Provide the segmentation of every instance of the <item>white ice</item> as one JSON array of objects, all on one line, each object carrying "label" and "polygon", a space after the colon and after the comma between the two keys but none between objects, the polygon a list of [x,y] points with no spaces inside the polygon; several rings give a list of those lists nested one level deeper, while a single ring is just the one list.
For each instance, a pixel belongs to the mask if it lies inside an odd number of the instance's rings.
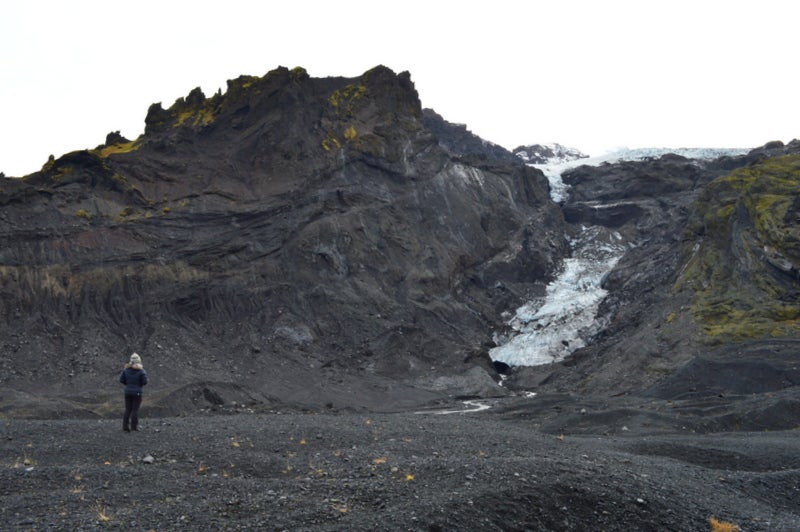
[{"label": "white ice", "polygon": [[[625,252],[626,246],[620,235],[599,227],[587,227],[572,244],[572,256],[564,260],[561,270],[556,279],[548,285],[545,296],[527,303],[517,309],[513,318],[507,323],[511,333],[494,337],[498,346],[490,351],[491,358],[513,366],[534,366],[560,361],[579,348],[585,346],[587,339],[601,330],[604,324],[597,319],[597,311],[607,292],[601,286],[603,277],[611,271]],[[639,160],[674,153],[693,159],[708,159],[728,155],[743,154],[746,150],[690,148],[686,149],[660,149],[624,149],[594,157],[534,166],[542,170],[550,182],[552,199],[557,202],[565,201],[569,192],[569,187],[562,182],[561,175],[567,169],[587,164],[593,165],[622,160]]]},{"label": "white ice", "polygon": [[562,270],[554,281],[549,284],[544,297],[527,303],[519,308],[508,324],[513,333],[507,338],[494,338],[500,345],[490,351],[491,358],[513,366],[529,366],[546,364],[561,360],[585,344],[586,338],[599,330],[601,324],[594,320],[598,309],[607,292],[601,286],[602,279],[616,264],[625,249],[618,235],[596,227],[585,228],[574,244],[573,256],[564,261]]},{"label": "white ice", "polygon": [[747,149],[709,148],[640,148],[635,149],[621,148],[596,156],[569,160],[557,159],[546,164],[534,164],[530,165],[543,171],[551,186],[551,199],[558,203],[565,201],[568,193],[568,185],[564,184],[561,175],[569,169],[584,165],[597,166],[601,164],[626,160],[631,161],[660,157],[667,154],[672,153],[692,159],[712,159],[724,156],[733,156],[747,153]]}]

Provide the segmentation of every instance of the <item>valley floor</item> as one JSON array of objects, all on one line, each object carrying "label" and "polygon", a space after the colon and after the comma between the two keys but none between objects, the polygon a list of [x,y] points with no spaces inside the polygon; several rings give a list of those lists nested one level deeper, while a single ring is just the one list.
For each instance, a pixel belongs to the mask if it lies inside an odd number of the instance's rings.
[{"label": "valley floor", "polygon": [[622,435],[565,435],[544,433],[529,420],[490,410],[445,415],[409,413],[379,414],[335,413],[326,414],[264,413],[194,417],[144,419],[140,432],[124,433],[118,420],[2,420],[0,447],[0,524],[10,530],[446,530],[710,530],[710,518],[737,525],[742,531],[800,529],[800,444],[799,431],[707,434],[646,434],[630,428]]}]

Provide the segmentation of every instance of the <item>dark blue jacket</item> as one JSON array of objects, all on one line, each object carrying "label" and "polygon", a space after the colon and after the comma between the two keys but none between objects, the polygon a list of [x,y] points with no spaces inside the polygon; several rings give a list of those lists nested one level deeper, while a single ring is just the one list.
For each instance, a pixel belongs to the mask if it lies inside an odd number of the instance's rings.
[{"label": "dark blue jacket", "polygon": [[127,366],[120,375],[119,380],[121,384],[126,384],[124,392],[127,395],[142,395],[143,390],[143,386],[147,384],[148,380],[147,375],[145,370]]}]

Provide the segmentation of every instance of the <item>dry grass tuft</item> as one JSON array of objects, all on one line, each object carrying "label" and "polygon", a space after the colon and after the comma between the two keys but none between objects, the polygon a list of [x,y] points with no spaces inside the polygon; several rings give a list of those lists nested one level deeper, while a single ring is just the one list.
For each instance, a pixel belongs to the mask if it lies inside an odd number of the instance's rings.
[{"label": "dry grass tuft", "polygon": [[107,523],[111,521],[111,517],[102,503],[98,502],[94,505],[93,510],[96,515],[98,521],[102,523]]},{"label": "dry grass tuft", "polygon": [[710,517],[709,520],[710,527],[711,532],[739,532],[739,527],[733,524],[728,522],[720,521],[713,517]]}]

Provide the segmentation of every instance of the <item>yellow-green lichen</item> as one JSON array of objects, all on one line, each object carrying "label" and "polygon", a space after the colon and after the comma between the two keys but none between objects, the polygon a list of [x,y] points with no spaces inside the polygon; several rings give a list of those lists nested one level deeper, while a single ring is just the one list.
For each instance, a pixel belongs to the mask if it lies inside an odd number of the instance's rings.
[{"label": "yellow-green lichen", "polygon": [[[243,89],[247,89],[262,79],[258,76],[247,75],[243,75],[238,78],[232,82],[234,86]],[[229,86],[231,83],[229,81]]]},{"label": "yellow-green lichen", "polygon": [[55,163],[55,159],[54,155],[50,154],[47,161],[42,167],[41,170],[43,172],[47,172],[51,170],[54,167]]},{"label": "yellow-green lichen", "polygon": [[302,67],[297,66],[293,68],[290,72],[290,79],[295,82],[298,82],[308,77],[307,70]]},{"label": "yellow-green lichen", "polygon": [[[695,242],[693,249],[687,252],[683,267],[674,287],[676,291],[689,290],[693,293],[690,313],[700,329],[711,342],[722,342],[800,334],[800,303],[793,294],[796,289],[797,268],[800,263],[800,226],[787,215],[800,194],[800,156],[792,155],[766,159],[734,171],[710,183],[695,205],[689,224],[689,230]],[[774,267],[775,257],[779,257],[786,271],[782,272]]]},{"label": "yellow-green lichen", "polygon": [[324,150],[329,151],[335,149],[341,149],[341,144],[334,134],[332,132],[328,132],[328,133],[321,143]]},{"label": "yellow-green lichen", "polygon": [[352,146],[358,148],[360,145],[360,140],[355,126],[350,125],[343,130],[340,136],[332,131],[328,132],[321,142],[322,147],[326,151],[336,150],[341,149],[343,145]]},{"label": "yellow-green lichen", "polygon": [[111,155],[117,154],[128,153],[137,150],[140,146],[140,142],[137,140],[123,143],[112,144],[99,149],[95,152],[102,158],[105,158]]},{"label": "yellow-green lichen", "polygon": [[354,126],[349,126],[344,130],[343,135],[346,141],[353,141],[358,138],[358,134]]},{"label": "yellow-green lichen", "polygon": [[355,85],[349,84],[340,90],[336,90],[329,96],[328,100],[329,104],[333,107],[337,114],[347,116],[352,116],[357,102],[367,94],[367,87],[364,85]]},{"label": "yellow-green lichen", "polygon": [[51,179],[55,181],[61,181],[65,177],[73,173],[74,169],[70,166],[60,166],[53,172],[51,166]]},{"label": "yellow-green lichen", "polygon": [[196,109],[185,109],[178,112],[175,123],[175,127],[186,125],[195,126],[205,126],[214,121],[214,113],[212,109],[206,106]]}]

